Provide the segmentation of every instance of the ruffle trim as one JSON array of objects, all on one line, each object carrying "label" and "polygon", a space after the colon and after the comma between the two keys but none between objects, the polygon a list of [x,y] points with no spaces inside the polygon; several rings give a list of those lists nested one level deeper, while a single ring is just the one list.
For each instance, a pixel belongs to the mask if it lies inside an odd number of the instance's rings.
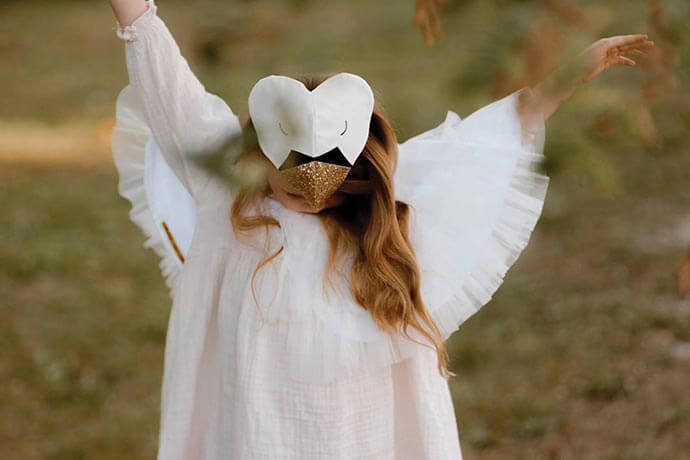
[{"label": "ruffle trim", "polygon": [[449,300],[439,307],[430,312],[441,332],[445,341],[466,320],[484,305],[489,302],[502,283],[507,272],[516,261],[526,246],[541,214],[549,182],[549,177],[538,172],[538,168],[543,158],[542,154],[522,150],[518,155],[517,165],[511,179],[496,223],[485,248],[458,292]]},{"label": "ruffle trim", "polygon": [[119,92],[116,104],[116,123],[112,132],[112,149],[114,162],[119,175],[118,190],[119,194],[130,202],[132,206],[128,216],[140,228],[147,238],[143,247],[152,248],[161,259],[159,266],[172,295],[177,283],[178,276],[182,270],[178,261],[168,248],[158,228],[148,201],[145,183],[145,169],[147,144],[153,135],[144,118],[144,109],[136,96],[132,87],[128,85]]},{"label": "ruffle trim", "polygon": [[145,0],[148,7],[146,11],[145,11],[130,24],[123,27],[117,21],[115,28],[117,37],[128,42],[133,42],[137,40],[137,28],[157,14],[157,5],[155,5],[154,0]]}]

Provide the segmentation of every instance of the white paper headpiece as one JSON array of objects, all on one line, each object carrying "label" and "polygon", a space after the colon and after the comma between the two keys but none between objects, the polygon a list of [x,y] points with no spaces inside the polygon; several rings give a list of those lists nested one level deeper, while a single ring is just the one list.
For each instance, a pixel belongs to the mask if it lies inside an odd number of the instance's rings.
[{"label": "white paper headpiece", "polygon": [[307,90],[303,83],[290,77],[273,75],[263,78],[256,83],[249,95],[249,113],[256,131],[259,144],[264,153],[278,169],[293,150],[315,159],[337,147],[352,166],[362,151],[368,138],[370,122],[374,105],[374,95],[368,83],[361,77],[348,73],[338,73],[325,80],[312,91]]}]

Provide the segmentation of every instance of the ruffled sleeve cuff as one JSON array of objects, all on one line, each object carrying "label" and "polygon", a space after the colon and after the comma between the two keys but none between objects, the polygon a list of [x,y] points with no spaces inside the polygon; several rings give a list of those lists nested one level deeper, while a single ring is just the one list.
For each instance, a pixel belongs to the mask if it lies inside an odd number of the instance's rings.
[{"label": "ruffled sleeve cuff", "polygon": [[122,27],[116,20],[116,36],[127,42],[135,42],[137,39],[137,33],[151,26],[153,19],[157,13],[157,5],[155,5],[154,0],[146,0],[147,10],[138,17],[129,25]]}]

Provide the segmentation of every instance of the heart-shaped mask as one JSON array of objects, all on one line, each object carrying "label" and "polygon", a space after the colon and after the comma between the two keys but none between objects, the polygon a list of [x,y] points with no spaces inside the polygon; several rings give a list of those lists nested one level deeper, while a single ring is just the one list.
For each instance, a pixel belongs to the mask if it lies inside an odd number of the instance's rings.
[{"label": "heart-shaped mask", "polygon": [[[263,152],[276,168],[282,168],[292,152],[313,160],[281,171],[287,181],[313,206],[318,207],[343,183],[349,170],[363,150],[368,138],[374,103],[373,91],[364,79],[351,73],[338,73],[325,80],[312,91],[308,90],[302,82],[289,77],[272,75],[259,80],[252,89],[249,96],[249,111],[257,136],[258,143]],[[334,151],[337,158],[339,151],[349,165],[318,159],[332,158]]]},{"label": "heart-shaped mask", "polygon": [[311,92],[299,81],[289,77],[272,75],[261,79],[253,87],[249,96],[249,113],[256,131],[259,144],[264,153],[278,169],[293,150],[313,158],[318,157],[337,147],[352,166],[363,149],[368,138],[370,122],[374,105],[374,95],[368,83],[361,77],[348,73],[339,73],[325,80]]}]

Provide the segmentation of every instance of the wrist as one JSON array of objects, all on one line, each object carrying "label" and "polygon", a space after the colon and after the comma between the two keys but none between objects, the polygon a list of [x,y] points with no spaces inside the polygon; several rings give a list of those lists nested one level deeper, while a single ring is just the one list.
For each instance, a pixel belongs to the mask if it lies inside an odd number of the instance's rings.
[{"label": "wrist", "polygon": [[134,21],[145,13],[149,8],[149,1],[143,0],[109,0],[119,25],[123,28],[131,25]]}]

